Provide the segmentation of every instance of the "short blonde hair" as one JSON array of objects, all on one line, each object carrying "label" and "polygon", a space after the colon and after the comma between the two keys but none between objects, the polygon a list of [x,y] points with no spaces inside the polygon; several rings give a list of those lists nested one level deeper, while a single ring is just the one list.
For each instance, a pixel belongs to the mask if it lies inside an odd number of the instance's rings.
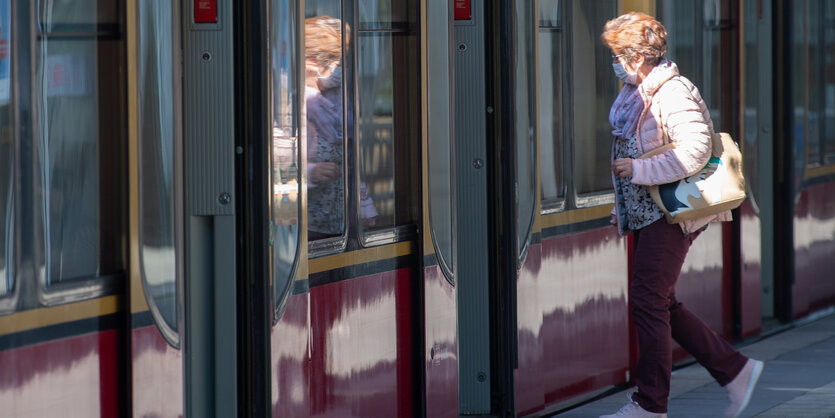
[{"label": "short blonde hair", "polygon": [[608,21],[605,25],[601,38],[604,45],[612,50],[617,54],[624,54],[631,60],[637,52],[645,56],[645,62],[650,65],[657,65],[663,58],[667,51],[666,30],[663,25],[654,18],[641,12],[630,12]]},{"label": "short blonde hair", "polygon": [[316,16],[305,19],[305,57],[312,60],[321,68],[328,69],[336,65],[341,61],[342,49],[342,42],[341,21],[335,18],[327,16]]}]

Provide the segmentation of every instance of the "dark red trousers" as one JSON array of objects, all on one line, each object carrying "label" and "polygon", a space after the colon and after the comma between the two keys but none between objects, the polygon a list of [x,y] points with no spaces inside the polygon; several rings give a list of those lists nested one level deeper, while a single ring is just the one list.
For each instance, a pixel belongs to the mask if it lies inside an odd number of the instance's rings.
[{"label": "dark red trousers", "polygon": [[630,290],[633,317],[637,331],[639,347],[639,358],[633,378],[639,390],[632,397],[645,410],[656,413],[666,413],[667,409],[672,365],[672,338],[688,352],[724,387],[743,369],[747,359],[695,315],[686,309],[675,297],[675,285],[690,246],[700,231],[685,237],[679,225],[671,225],[662,219],[634,233],[634,268]]}]

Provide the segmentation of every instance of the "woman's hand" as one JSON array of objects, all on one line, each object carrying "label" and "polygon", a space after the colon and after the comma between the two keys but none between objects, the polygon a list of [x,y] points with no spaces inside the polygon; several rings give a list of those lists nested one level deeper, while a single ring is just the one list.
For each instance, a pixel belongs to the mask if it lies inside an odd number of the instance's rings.
[{"label": "woman's hand", "polygon": [[621,158],[615,160],[612,165],[612,170],[615,175],[622,178],[631,177],[633,173],[632,166],[632,158]]},{"label": "woman's hand", "polygon": [[339,167],[335,162],[318,162],[310,173],[310,180],[316,184],[320,184],[333,181],[339,178],[341,174]]}]

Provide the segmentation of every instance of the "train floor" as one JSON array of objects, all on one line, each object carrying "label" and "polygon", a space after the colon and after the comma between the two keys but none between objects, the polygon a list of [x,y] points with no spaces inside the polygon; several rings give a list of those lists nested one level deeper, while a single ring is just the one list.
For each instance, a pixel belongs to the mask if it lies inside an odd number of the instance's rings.
[{"label": "train floor", "polygon": [[[754,342],[743,345],[739,348],[745,355],[765,362],[765,368],[749,404],[741,417],[796,418],[821,417],[835,417],[835,313],[818,315],[816,319],[804,321],[791,328]],[[722,417],[728,401],[725,390],[717,384],[703,368],[696,363],[673,371],[668,415],[673,418]],[[618,392],[554,416],[562,418],[598,417],[603,414],[612,414],[626,403],[626,394],[635,389]]]}]

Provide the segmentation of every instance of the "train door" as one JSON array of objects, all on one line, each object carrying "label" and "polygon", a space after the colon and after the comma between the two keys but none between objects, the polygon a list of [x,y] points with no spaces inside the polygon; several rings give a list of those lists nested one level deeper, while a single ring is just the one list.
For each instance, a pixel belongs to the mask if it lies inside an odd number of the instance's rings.
[{"label": "train door", "polygon": [[127,414],[126,383],[128,379],[125,319],[127,228],[125,113],[124,10],[120,1],[42,1],[0,0],[0,219],[2,242],[0,261],[0,415],[19,417],[48,416],[117,416]]},{"label": "train door", "polygon": [[[266,103],[262,109],[252,108],[265,119],[254,124],[253,133],[265,131],[266,142],[253,156],[272,156],[261,167],[246,172],[261,173],[270,192],[266,199],[259,199],[256,190],[248,202],[269,201],[269,274],[249,279],[255,284],[266,277],[271,285],[271,319],[263,329],[253,317],[254,329],[268,330],[263,344],[254,333],[244,338],[254,354],[266,349],[265,368],[255,361],[245,367],[253,380],[252,391],[270,389],[266,394],[273,416],[340,415],[369,416],[421,416],[423,371],[422,297],[419,267],[421,128],[418,37],[419,2],[408,0],[372,2],[352,0],[272,0],[259,7],[263,13],[246,14],[253,46],[259,38],[267,39],[265,58],[249,67],[267,72],[263,99],[252,93],[254,100]],[[248,224],[263,224],[262,212],[254,211]],[[258,314],[258,304],[253,294],[252,308],[243,315]],[[260,18],[266,30],[260,38],[255,29]]]},{"label": "train door", "polygon": [[746,0],[741,3],[741,96],[740,105],[741,137],[739,141],[745,156],[745,172],[749,196],[740,208],[740,337],[747,338],[774,327],[778,323],[775,308],[775,251],[779,246],[775,238],[775,229],[780,223],[775,222],[774,129],[774,101],[777,97],[773,88],[774,64],[773,47],[772,2]]},{"label": "train door", "polygon": [[131,250],[132,372],[132,403],[134,416],[235,416],[238,412],[237,261],[236,215],[240,206],[235,181],[235,128],[233,67],[233,8],[229,2],[186,2],[128,1],[131,96],[130,116],[132,195]]},{"label": "train door", "polygon": [[453,36],[454,102],[453,152],[454,263],[458,324],[458,411],[460,415],[515,415],[515,370],[517,366],[517,281],[532,241],[536,193],[535,60],[535,2],[510,1],[488,4],[463,2],[455,7]]}]

